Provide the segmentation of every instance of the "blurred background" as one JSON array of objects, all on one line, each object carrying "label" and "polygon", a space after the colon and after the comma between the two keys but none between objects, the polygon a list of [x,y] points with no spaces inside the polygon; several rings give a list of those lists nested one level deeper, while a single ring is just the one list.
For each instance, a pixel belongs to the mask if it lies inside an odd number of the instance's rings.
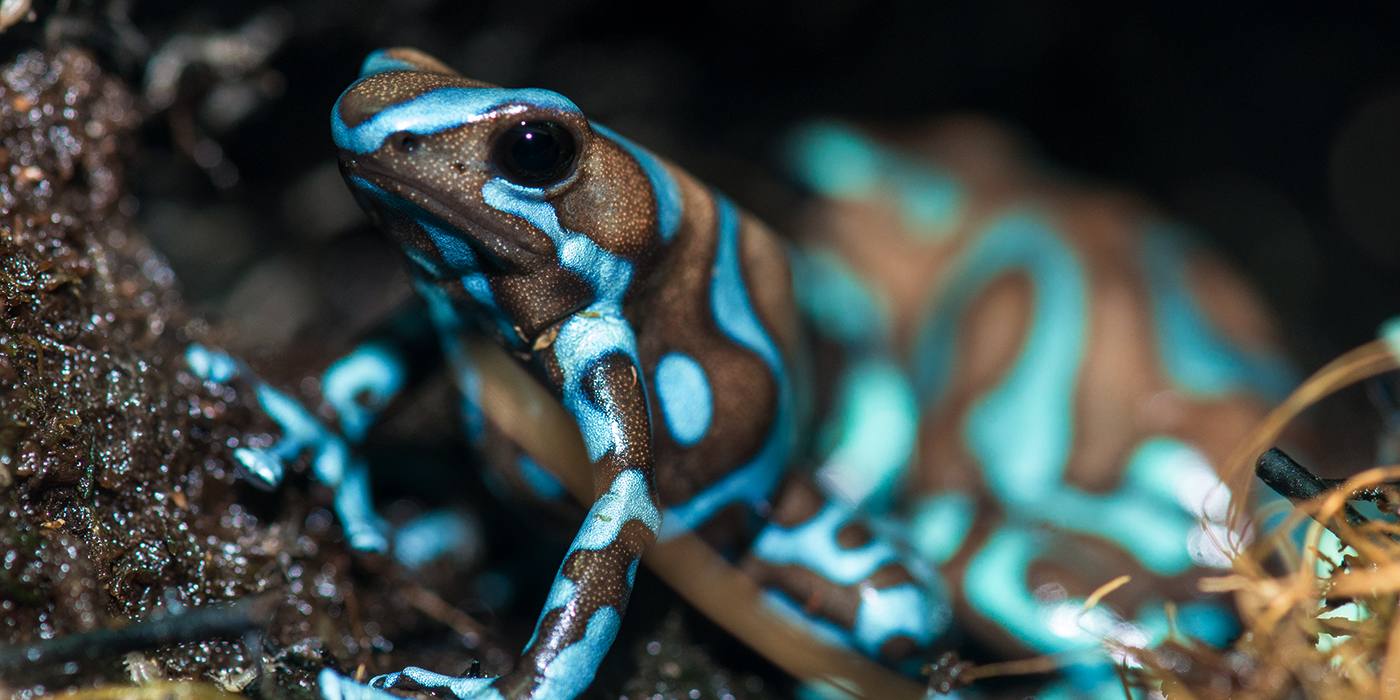
[{"label": "blurred background", "polygon": [[704,0],[682,3],[486,0],[312,0],[262,4],[188,0],[34,1],[35,22],[20,23],[0,38],[8,56],[46,41],[72,39],[94,48],[106,66],[142,87],[151,110],[133,182],[140,224],[171,263],[197,309],[232,328],[229,344],[250,355],[278,352],[300,338],[347,342],[406,295],[398,262],[352,204],[334,169],[327,111],[369,50],[407,44],[438,56],[467,75],[509,86],[541,86],[564,92],[594,118],[665,154],[780,227],[800,200],[776,162],[780,137],[792,123],[814,116],[842,116],[895,124],[951,111],[985,114],[1020,130],[1048,165],[1141,193],[1202,230],[1265,291],[1297,350],[1310,366],[1373,337],[1378,322],[1400,310],[1400,11],[1395,3],[1117,3],[1092,0],[986,0],[974,3]]}]

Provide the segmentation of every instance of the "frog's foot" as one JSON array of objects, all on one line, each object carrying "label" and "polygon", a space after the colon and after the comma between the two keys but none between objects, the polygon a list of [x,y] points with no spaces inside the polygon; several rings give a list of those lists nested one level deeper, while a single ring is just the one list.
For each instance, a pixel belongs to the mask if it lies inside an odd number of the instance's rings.
[{"label": "frog's foot", "polygon": [[351,546],[359,550],[382,552],[388,550],[387,527],[374,511],[370,498],[367,467],[362,460],[354,458],[350,445],[342,436],[328,429],[299,402],[258,378],[242,363],[224,353],[193,344],[186,352],[186,360],[192,372],[205,381],[224,383],[241,376],[254,388],[261,407],[281,428],[284,437],[271,447],[264,449],[243,447],[235,451],[239,474],[256,487],[266,490],[276,489],[284,476],[286,463],[308,449],[312,454],[313,474],[318,481],[330,487],[335,495],[335,508]]},{"label": "frog's foot", "polygon": [[468,513],[451,510],[434,510],[423,514],[399,526],[394,533],[394,557],[408,569],[417,569],[428,563],[441,557],[448,557],[459,566],[466,567],[476,560],[483,550],[484,544],[480,523],[474,516]]},{"label": "frog's foot", "polygon": [[767,601],[775,610],[804,624],[815,635],[896,665],[914,658],[945,631],[952,617],[945,591],[936,573],[902,557],[896,549],[862,522],[850,507],[828,501],[809,481],[795,477],[783,485],[768,525],[761,531],[741,563],[745,571],[767,589]]},{"label": "frog's foot", "polygon": [[369,687],[374,688],[393,688],[405,680],[410,680],[427,690],[445,689],[462,700],[487,699],[500,700],[503,696],[491,685],[497,677],[456,677],[437,673],[414,667],[409,667],[399,672],[378,676],[370,680]]}]

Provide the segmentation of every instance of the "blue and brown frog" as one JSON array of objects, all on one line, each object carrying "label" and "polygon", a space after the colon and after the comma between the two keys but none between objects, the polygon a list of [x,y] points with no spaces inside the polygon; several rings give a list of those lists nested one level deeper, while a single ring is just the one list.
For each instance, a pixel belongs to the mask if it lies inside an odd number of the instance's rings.
[{"label": "blue and brown frog", "polygon": [[[442,353],[460,387],[467,434],[499,478],[538,502],[567,499],[556,451],[574,451],[591,474],[591,502],[517,667],[500,678],[455,678],[416,668],[375,678],[370,685],[389,688],[406,679],[464,697],[568,699],[584,691],[618,631],[642,553],[659,541],[698,537],[737,556],[733,562],[761,592],[762,606],[822,643],[856,651],[906,672],[958,637],[1020,655],[1152,644],[1168,634],[1168,606],[1177,631],[1218,644],[1236,633],[1229,605],[1200,596],[1194,581],[1227,560],[1242,535],[1226,521],[1230,493],[1216,471],[1233,445],[1293,383],[1268,318],[1248,288],[1181,230],[1132,198],[1050,178],[1027,166],[1005,133],[978,122],[954,120],[888,137],[832,122],[807,126],[791,140],[793,172],[820,197],[789,242],[673,165],[587,118],[568,98],[543,89],[504,89],[467,79],[417,50],[375,52],[334,107],[331,121],[345,179],[370,218],[399,243],[428,307]],[[258,383],[263,405],[285,428],[278,446],[238,453],[247,477],[274,486],[285,462],[310,448],[315,474],[335,489],[338,514],[353,545],[386,550],[394,536],[375,515],[355,446],[419,361],[391,339],[375,339],[329,368],[321,385],[341,424],[331,429],[277,389]],[[244,370],[226,356],[195,347],[190,364],[207,379],[224,380]],[[529,379],[520,391],[484,395],[501,357]],[[1106,655],[1058,693],[1100,693]],[[328,698],[378,694],[326,670],[321,679]],[[1087,613],[1084,597],[1122,573],[1133,579]]]}]

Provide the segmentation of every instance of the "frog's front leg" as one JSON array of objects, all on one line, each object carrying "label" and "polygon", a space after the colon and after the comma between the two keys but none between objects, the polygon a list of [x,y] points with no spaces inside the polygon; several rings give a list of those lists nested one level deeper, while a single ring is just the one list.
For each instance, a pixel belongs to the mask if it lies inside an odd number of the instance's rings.
[{"label": "frog's front leg", "polygon": [[[315,478],[335,492],[334,507],[351,546],[359,550],[382,552],[388,550],[387,527],[374,510],[370,499],[367,464],[354,451],[345,437],[329,429],[298,401],[258,378],[243,364],[224,353],[195,344],[187,350],[186,361],[193,372],[206,382],[223,383],[240,376],[253,386],[260,406],[281,428],[283,437],[268,449],[241,447],[234,452],[241,476],[255,486],[269,491],[279,485],[284,475],[284,463],[309,450],[312,454],[312,467]],[[391,375],[388,381],[375,381],[380,395],[393,396],[402,383]],[[338,366],[362,367],[357,361],[358,350],[346,358],[351,363],[334,365],[327,375],[331,376]]]},{"label": "frog's front leg", "polygon": [[392,687],[407,679],[429,688],[446,688],[460,697],[559,699],[574,698],[587,687],[617,633],[643,551],[654,542],[662,520],[654,486],[651,422],[632,329],[618,312],[604,308],[580,311],[561,324],[553,345],[541,350],[537,358],[550,386],[577,421],[592,464],[597,496],[556,576],[541,617],[515,671],[503,677],[491,679],[461,679],[412,668],[371,680],[372,687]]}]

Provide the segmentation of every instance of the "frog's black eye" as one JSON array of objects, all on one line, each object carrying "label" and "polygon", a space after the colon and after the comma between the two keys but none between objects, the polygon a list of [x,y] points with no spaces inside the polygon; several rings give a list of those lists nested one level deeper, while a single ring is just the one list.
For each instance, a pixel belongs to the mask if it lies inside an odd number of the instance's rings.
[{"label": "frog's black eye", "polygon": [[569,174],[576,157],[576,148],[574,139],[564,127],[549,121],[524,121],[506,131],[498,139],[492,152],[492,163],[507,179],[518,184],[534,187],[546,187],[562,180]]}]

